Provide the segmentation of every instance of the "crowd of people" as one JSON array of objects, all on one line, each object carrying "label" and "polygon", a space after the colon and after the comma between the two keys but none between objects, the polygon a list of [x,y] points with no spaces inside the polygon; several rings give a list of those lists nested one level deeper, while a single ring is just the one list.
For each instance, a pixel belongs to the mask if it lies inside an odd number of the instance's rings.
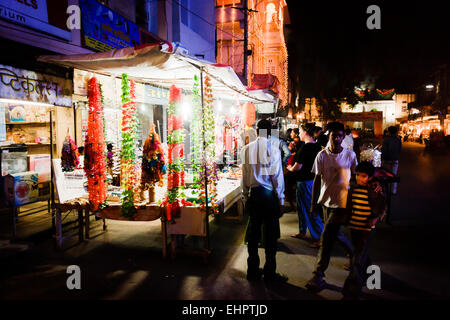
[{"label": "crowd of people", "polygon": [[[269,281],[287,281],[287,277],[276,272],[276,257],[277,240],[280,236],[279,218],[285,213],[296,210],[299,224],[298,232],[291,237],[306,240],[308,231],[311,241],[310,246],[319,249],[313,275],[306,285],[308,289],[316,292],[325,288],[325,272],[329,263],[333,246],[336,241],[344,248],[349,259],[346,269],[350,271],[343,288],[344,299],[359,299],[365,278],[367,266],[371,264],[368,253],[377,222],[384,218],[387,208],[383,189],[380,184],[374,177],[375,168],[371,162],[367,161],[358,162],[351,130],[338,122],[328,123],[325,130],[311,123],[304,124],[296,128],[288,129],[283,139],[278,138],[278,134],[271,134],[276,130],[268,120],[260,120],[257,125],[257,136],[255,140],[244,147],[241,152],[243,175],[242,185],[246,211],[249,217],[246,239],[248,246],[248,261],[247,280],[252,281],[262,279]],[[383,143],[383,165],[392,172],[396,173],[401,147],[401,142],[397,135],[397,127],[390,127]],[[265,249],[266,261],[263,269],[259,268],[258,248],[262,243]],[[343,225],[350,229],[351,240],[340,230]],[[289,206],[284,207],[285,199]]]}]

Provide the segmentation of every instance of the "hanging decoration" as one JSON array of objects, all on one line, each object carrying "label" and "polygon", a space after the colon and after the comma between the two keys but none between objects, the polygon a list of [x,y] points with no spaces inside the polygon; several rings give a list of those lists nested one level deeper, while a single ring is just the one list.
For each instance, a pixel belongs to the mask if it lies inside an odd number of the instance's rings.
[{"label": "hanging decoration", "polygon": [[89,100],[89,106],[88,127],[85,144],[84,170],[88,179],[88,183],[89,201],[91,202],[92,210],[96,211],[102,208],[105,204],[107,187],[106,182],[106,166],[105,143],[103,125],[103,107],[101,103],[101,97],[99,85],[97,78],[94,77],[89,80],[88,96]]},{"label": "hanging decoration", "polygon": [[156,125],[152,124],[149,134],[144,144],[143,151],[143,156],[141,168],[142,172],[141,179],[141,189],[146,190],[150,187],[155,186],[157,182],[159,186],[163,187],[163,174],[166,174],[167,170],[165,163],[164,155],[159,136],[155,130],[155,126]]},{"label": "hanging decoration", "polygon": [[65,172],[72,172],[79,164],[79,152],[74,140],[69,136],[67,136],[63,144],[61,155],[61,163],[62,171]]},{"label": "hanging decoration", "polygon": [[203,111],[201,115],[201,124],[202,128],[201,132],[202,136],[202,149],[201,166],[199,172],[199,180],[200,184],[199,193],[199,202],[201,210],[205,211],[207,203],[210,209],[209,213],[215,214],[218,212],[217,195],[218,169],[215,159],[215,124],[213,102],[213,98],[210,78],[206,75],[204,82],[204,98]]},{"label": "hanging decoration", "polygon": [[169,104],[168,111],[168,177],[167,196],[162,205],[166,205],[166,217],[169,222],[174,222],[174,218],[179,217],[181,211],[181,207],[185,202],[183,201],[185,196],[182,192],[185,184],[184,177],[185,176],[183,159],[184,157],[184,144],[183,122],[180,105],[181,99],[181,90],[172,85],[170,88]]},{"label": "hanging decoration", "polygon": [[387,89],[379,90],[381,89],[376,89],[377,92],[380,97],[384,99],[391,99],[393,94],[394,94],[395,90],[393,89]]},{"label": "hanging decoration", "polygon": [[245,125],[245,126],[249,127],[253,125],[255,123],[256,113],[256,109],[254,104],[249,102],[246,102],[243,107],[243,121]]},{"label": "hanging decoration", "polygon": [[135,152],[137,143],[137,121],[136,117],[137,105],[135,101],[135,83],[133,80],[129,80],[127,74],[123,73],[122,76],[122,115],[121,122],[122,138],[121,161],[121,175],[122,201],[122,209],[121,207],[122,216],[131,219],[136,211],[134,203],[139,183],[136,168],[136,156]]},{"label": "hanging decoration", "polygon": [[200,92],[199,85],[199,79],[196,74],[194,77],[194,82],[192,98],[192,120],[191,122],[192,156],[193,186],[194,190],[198,190],[201,186],[201,180],[200,173],[202,161],[203,150],[202,127],[202,108]]}]

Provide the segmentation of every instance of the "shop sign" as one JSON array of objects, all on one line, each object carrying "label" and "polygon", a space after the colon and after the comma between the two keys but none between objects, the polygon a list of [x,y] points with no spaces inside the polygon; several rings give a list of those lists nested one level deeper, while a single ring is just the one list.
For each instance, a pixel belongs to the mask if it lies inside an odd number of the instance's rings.
[{"label": "shop sign", "polygon": [[145,99],[146,103],[161,105],[166,105],[168,104],[169,94],[169,90],[164,88],[161,88],[147,84],[145,86]]},{"label": "shop sign", "polygon": [[71,33],[68,31],[57,27],[49,23],[48,15],[47,0],[25,0],[21,1],[15,0],[2,0],[0,6],[0,18],[10,21],[16,24],[23,25],[58,37],[67,40],[71,40]]},{"label": "shop sign", "polygon": [[[112,108],[117,108],[121,106],[121,79],[116,77],[103,75],[78,69],[74,69],[74,94],[82,96],[88,96],[88,84],[90,79],[95,76],[100,84],[102,89],[103,100],[104,102],[102,106]],[[135,93],[136,97],[136,102],[145,103],[145,85],[136,81],[136,89]]]},{"label": "shop sign", "polygon": [[59,106],[72,107],[72,81],[68,79],[52,76],[26,70],[13,68],[9,66],[0,65],[0,98],[22,100],[45,103]]},{"label": "shop sign", "polygon": [[136,46],[140,44],[140,38],[139,29],[137,25],[129,21],[120,15],[114,12],[107,7],[94,0],[80,0],[81,15],[82,21],[82,31],[84,34],[84,40],[85,46],[101,52],[125,47]]}]

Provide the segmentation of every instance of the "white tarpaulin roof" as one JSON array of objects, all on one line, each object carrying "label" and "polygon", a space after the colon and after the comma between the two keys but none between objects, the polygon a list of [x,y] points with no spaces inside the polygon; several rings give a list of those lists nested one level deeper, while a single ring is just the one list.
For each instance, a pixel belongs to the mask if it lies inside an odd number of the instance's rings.
[{"label": "white tarpaulin roof", "polygon": [[102,74],[120,77],[123,72],[130,77],[142,82],[157,84],[168,88],[173,84],[179,88],[192,91],[193,85],[193,78],[195,74],[199,75],[201,69],[210,76],[214,95],[224,97],[250,101],[256,104],[263,103],[277,103],[272,96],[249,93],[232,68],[228,66],[213,64],[176,53],[171,53],[171,44],[153,45],[130,47],[104,52],[88,54],[40,56],[37,60]]}]

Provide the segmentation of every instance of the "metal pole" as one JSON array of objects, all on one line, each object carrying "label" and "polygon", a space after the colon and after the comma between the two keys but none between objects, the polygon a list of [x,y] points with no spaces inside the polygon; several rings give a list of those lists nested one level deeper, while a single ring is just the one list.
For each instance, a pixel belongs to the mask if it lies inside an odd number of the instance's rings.
[{"label": "metal pole", "polygon": [[243,77],[246,85],[248,84],[247,75],[248,55],[248,2],[247,0],[243,0],[243,4],[244,22],[244,56]]},{"label": "metal pole", "polygon": [[[205,131],[204,102],[204,95],[203,72],[203,68],[201,68],[200,71],[201,93],[202,118],[202,129],[203,151],[203,159],[207,158],[206,157],[206,148]],[[205,220],[206,228],[206,234],[207,240],[206,247],[209,251],[209,216],[208,193],[207,164],[205,160],[204,162],[203,160],[205,177],[204,176],[205,188],[206,211],[206,222]]]},{"label": "metal pole", "polygon": [[77,145],[78,145],[77,136],[77,123],[76,108],[76,104],[78,103],[74,103],[73,105],[74,121],[74,140]]},{"label": "metal pole", "polygon": [[50,146],[51,166],[51,178],[50,182],[51,200],[52,223],[52,229],[53,233],[55,233],[56,227],[55,218],[54,202],[55,204],[54,185],[54,179],[53,158],[53,111],[51,107],[50,110]]}]

